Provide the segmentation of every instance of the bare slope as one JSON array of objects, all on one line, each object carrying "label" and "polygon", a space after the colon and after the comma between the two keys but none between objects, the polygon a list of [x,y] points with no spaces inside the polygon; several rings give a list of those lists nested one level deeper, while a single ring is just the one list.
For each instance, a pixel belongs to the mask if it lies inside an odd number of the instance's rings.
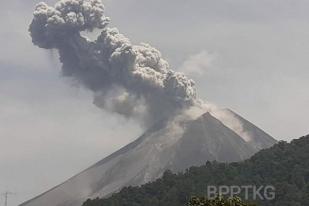
[{"label": "bare slope", "polygon": [[[88,198],[98,197],[103,197],[115,192],[128,185],[140,185],[158,178],[162,175],[165,170],[170,169],[174,171],[180,171],[191,166],[198,166],[203,164],[208,160],[214,160],[225,162],[240,161],[248,158],[266,145],[267,147],[274,142],[272,138],[270,142],[256,146],[252,143],[246,141],[234,131],[225,125],[209,113],[206,113],[195,120],[177,120],[166,122],[162,122],[156,125],[135,141],[109,156],[88,169],[79,174],[60,185],[41,195],[21,205],[24,206],[79,206]],[[268,139],[268,135],[263,133],[259,129],[248,123],[247,130],[252,131],[253,139],[258,143]]]}]

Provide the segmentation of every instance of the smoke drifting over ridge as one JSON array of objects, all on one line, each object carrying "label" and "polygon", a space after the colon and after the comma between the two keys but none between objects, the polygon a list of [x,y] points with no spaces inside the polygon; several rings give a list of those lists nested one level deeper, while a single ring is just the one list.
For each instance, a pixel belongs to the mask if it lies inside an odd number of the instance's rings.
[{"label": "smoke drifting over ridge", "polygon": [[[163,59],[159,51],[147,44],[133,45],[128,38],[123,35],[115,28],[109,28],[108,25],[110,19],[104,15],[104,6],[100,0],[61,0],[53,7],[49,6],[45,3],[39,3],[34,12],[34,17],[29,29],[34,44],[42,48],[49,49],[56,49],[59,51],[63,75],[72,77],[87,88],[94,92],[94,104],[101,108],[117,113],[126,117],[136,119],[146,126],[150,125],[159,120],[174,114],[180,110],[197,104],[199,101],[196,96],[196,90],[194,81],[190,79],[183,74],[171,70],[167,61]],[[79,34],[83,31],[92,31],[95,29],[103,29],[97,40],[91,41]]]}]

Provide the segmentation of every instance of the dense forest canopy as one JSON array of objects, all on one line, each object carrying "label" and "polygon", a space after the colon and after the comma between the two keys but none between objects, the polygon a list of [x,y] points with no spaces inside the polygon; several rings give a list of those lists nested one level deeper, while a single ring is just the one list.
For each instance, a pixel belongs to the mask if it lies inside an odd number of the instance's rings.
[{"label": "dense forest canopy", "polygon": [[[272,185],[275,189],[275,198],[271,200],[259,199],[255,200],[249,197],[248,201],[255,203],[260,206],[304,206],[309,205],[309,135],[296,140],[294,140],[290,143],[280,142],[271,148],[259,152],[248,160],[237,163],[230,163],[206,162],[205,166],[197,167],[192,167],[188,169],[183,173],[175,174],[167,170],[162,178],[150,183],[137,187],[126,187],[119,192],[105,199],[101,199],[87,200],[82,206],[179,206],[183,206],[190,202],[191,196],[205,196],[207,193],[207,186],[212,185],[218,186],[223,185],[234,186],[250,185],[261,186]],[[243,191],[239,196],[244,199],[245,195]]]},{"label": "dense forest canopy", "polygon": [[247,203],[238,198],[239,197],[227,198],[223,198],[219,196],[218,196],[215,198],[210,199],[203,197],[192,197],[187,205],[188,206],[257,206],[254,204]]}]

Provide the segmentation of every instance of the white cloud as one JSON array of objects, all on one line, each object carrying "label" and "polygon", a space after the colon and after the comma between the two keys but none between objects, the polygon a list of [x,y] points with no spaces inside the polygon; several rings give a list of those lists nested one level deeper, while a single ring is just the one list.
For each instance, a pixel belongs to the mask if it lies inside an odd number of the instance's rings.
[{"label": "white cloud", "polygon": [[192,75],[203,75],[208,69],[212,67],[212,66],[214,59],[215,61],[216,55],[208,52],[204,50],[199,53],[193,55],[188,58],[182,65],[179,70],[180,71],[187,74]]}]

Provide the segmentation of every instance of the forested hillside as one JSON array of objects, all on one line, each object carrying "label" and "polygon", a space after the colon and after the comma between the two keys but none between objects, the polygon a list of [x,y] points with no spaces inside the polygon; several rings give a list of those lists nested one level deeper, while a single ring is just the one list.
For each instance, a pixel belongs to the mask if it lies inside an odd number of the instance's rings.
[{"label": "forested hillside", "polygon": [[[164,176],[156,181],[139,187],[130,187],[126,188],[106,199],[101,199],[87,200],[83,206],[181,206],[187,204],[192,196],[202,196],[207,194],[207,185],[254,185],[258,186],[273,185],[276,189],[275,193],[276,197],[272,200],[248,200],[260,206],[305,206],[309,205],[309,135],[288,143],[284,142],[280,142],[271,148],[261,151],[248,160],[242,162],[229,164],[214,162],[207,162],[204,166],[198,167],[192,167],[185,172],[178,174],[174,174],[169,171],[165,172]],[[244,197],[244,193],[239,196]]]}]

